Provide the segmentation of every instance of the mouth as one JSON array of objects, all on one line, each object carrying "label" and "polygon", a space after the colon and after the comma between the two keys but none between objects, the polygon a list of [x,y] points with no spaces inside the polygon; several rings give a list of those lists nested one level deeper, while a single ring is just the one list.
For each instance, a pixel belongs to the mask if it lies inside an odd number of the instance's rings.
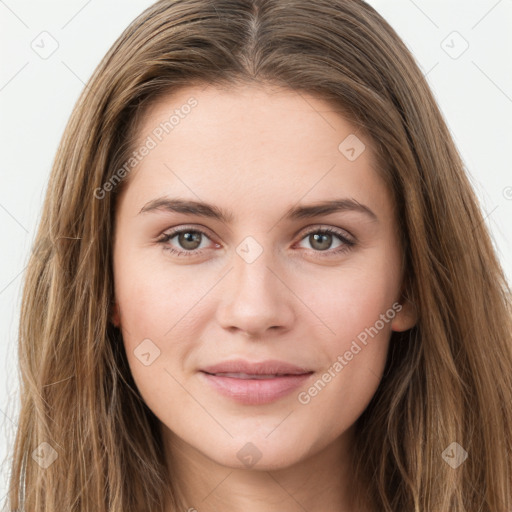
[{"label": "mouth", "polygon": [[259,380],[274,379],[280,377],[284,377],[306,375],[304,374],[273,374],[261,375],[257,374],[237,373],[213,373],[203,372],[207,374],[220,377],[227,377],[237,379],[246,379]]},{"label": "mouth", "polygon": [[239,361],[229,361],[199,371],[201,378],[214,390],[221,395],[244,405],[261,405],[274,402],[288,395],[294,390],[305,383],[313,375],[314,371],[282,362],[270,361],[259,363],[250,363]]},{"label": "mouth", "polygon": [[233,375],[236,379],[240,374],[244,378],[256,376],[271,377],[303,374],[312,372],[312,370],[302,366],[289,363],[285,361],[275,360],[268,360],[256,362],[247,361],[242,359],[236,359],[232,360],[226,360],[216,364],[202,368],[200,370],[208,374],[219,375]]}]

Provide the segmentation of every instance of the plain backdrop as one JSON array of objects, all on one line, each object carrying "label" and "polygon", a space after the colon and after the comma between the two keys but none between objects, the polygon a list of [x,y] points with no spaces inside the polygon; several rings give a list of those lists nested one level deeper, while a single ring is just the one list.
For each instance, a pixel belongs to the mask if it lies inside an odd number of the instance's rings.
[{"label": "plain backdrop", "polygon": [[[13,442],[18,410],[17,328],[22,280],[35,232],[52,162],[66,123],[81,90],[103,56],[128,24],[152,2],[148,0],[58,0],[41,2],[20,0],[0,0],[0,185],[1,265],[0,270],[0,461],[4,461],[0,475],[0,506],[6,493],[9,470],[9,457]],[[431,86],[466,165],[508,279],[512,283],[512,178],[510,149],[512,141],[512,34],[509,29],[512,21],[512,0],[430,0],[370,0],[371,4],[387,19],[413,52]]]}]

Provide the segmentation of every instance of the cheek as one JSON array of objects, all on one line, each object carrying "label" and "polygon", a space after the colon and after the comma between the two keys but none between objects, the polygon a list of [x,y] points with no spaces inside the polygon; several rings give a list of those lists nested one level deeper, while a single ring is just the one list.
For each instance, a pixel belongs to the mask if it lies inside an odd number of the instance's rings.
[{"label": "cheek", "polygon": [[297,399],[308,418],[322,418],[322,425],[317,425],[318,435],[324,437],[326,432],[333,438],[349,428],[365,410],[378,388],[385,368],[391,331],[391,321],[396,313],[387,300],[386,294],[367,288],[362,290],[357,286],[346,283],[345,291],[324,302],[326,323],[335,332],[316,337],[318,351],[322,353],[322,367],[317,372],[317,378],[306,388],[300,390]]},{"label": "cheek", "polygon": [[136,257],[128,257],[128,251],[116,260],[114,265],[115,295],[119,310],[123,342],[132,375],[141,394],[150,407],[160,394],[168,394],[173,372],[171,362],[177,359],[176,355],[185,344],[175,343],[171,346],[163,342],[186,324],[187,317],[180,321],[186,313],[185,307],[199,292],[191,286],[180,286],[179,273],[169,276],[147,261],[141,261]]},{"label": "cheek", "polygon": [[132,341],[142,336],[163,339],[171,330],[181,327],[181,318],[187,321],[188,317],[194,315],[194,308],[208,290],[208,284],[211,280],[208,276],[198,277],[197,273],[184,266],[172,268],[160,255],[156,261],[136,257],[120,259],[116,267],[115,278],[115,293],[119,306],[122,325]]},{"label": "cheek", "polygon": [[329,297],[325,297],[323,307],[325,322],[329,327],[331,332],[321,337],[320,341],[329,370],[337,375],[334,387],[343,387],[345,391],[353,389],[355,394],[365,394],[365,389],[371,389],[381,375],[387,355],[389,338],[391,334],[391,322],[396,314],[393,304],[392,296],[381,283],[375,280],[369,281],[365,287],[360,281],[352,282],[346,279],[343,291],[333,291]]},{"label": "cheek", "polygon": [[386,362],[391,332],[391,323],[400,308],[396,300],[399,287],[399,268],[394,258],[392,266],[389,264],[390,258],[384,258],[380,252],[379,256],[349,267],[338,268],[324,284],[322,294],[310,282],[299,292],[305,294],[309,288],[309,296],[306,300],[315,305],[315,312],[322,321],[321,330],[311,330],[310,335],[314,340],[316,336],[318,350],[322,353],[323,368],[313,386],[305,390],[299,401],[304,404],[308,404],[319,414],[326,409],[343,410],[347,415],[343,417],[354,421],[362,413],[374,394],[380,382]]},{"label": "cheek", "polygon": [[[306,280],[301,280],[300,285],[295,288],[299,296],[303,297],[306,304],[312,305],[311,309],[317,318],[322,319],[321,331],[328,347],[332,349],[341,350],[361,333],[370,328],[384,315],[389,311],[388,317],[394,318],[396,311],[392,308],[398,296],[399,286],[399,274],[397,265],[391,265],[383,258],[368,258],[368,261],[361,261],[356,264],[348,264],[332,271],[327,278],[319,273],[313,274]],[[378,327],[384,336],[390,335],[391,327],[391,322],[386,320],[382,326],[380,321]]]}]

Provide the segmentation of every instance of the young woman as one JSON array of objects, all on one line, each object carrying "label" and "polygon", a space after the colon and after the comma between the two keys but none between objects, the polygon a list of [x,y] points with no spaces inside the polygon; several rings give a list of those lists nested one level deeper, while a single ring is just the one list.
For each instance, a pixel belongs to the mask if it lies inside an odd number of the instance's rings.
[{"label": "young woman", "polygon": [[414,59],[394,31],[371,7],[359,0],[159,0],[128,27],[97,68],[73,112],[54,163],[33,256],[27,272],[20,325],[21,409],[12,468],[9,507],[27,512],[84,511],[271,511],[504,512],[512,510],[512,334],[510,293],[473,192],[443,118]]}]

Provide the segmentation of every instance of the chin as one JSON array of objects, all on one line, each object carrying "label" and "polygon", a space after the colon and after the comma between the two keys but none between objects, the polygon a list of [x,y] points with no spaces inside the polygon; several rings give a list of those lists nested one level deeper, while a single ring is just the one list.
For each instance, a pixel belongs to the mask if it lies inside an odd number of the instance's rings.
[{"label": "chin", "polygon": [[297,440],[288,439],[289,443],[284,445],[281,439],[270,440],[268,439],[259,440],[249,435],[242,440],[232,440],[224,446],[222,451],[217,448],[221,447],[219,442],[216,449],[213,453],[209,450],[203,453],[215,462],[220,465],[234,469],[240,469],[260,471],[281,470],[292,466],[308,455],[299,451],[298,446],[305,446],[305,443],[301,443]]}]

